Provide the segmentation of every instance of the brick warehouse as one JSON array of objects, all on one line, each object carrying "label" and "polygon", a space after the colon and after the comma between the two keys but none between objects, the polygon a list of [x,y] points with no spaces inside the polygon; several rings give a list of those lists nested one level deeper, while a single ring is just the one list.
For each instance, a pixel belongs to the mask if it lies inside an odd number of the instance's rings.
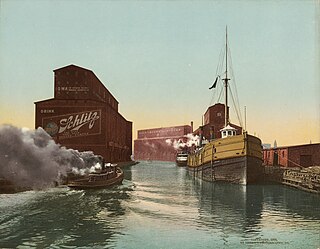
[{"label": "brick warehouse", "polygon": [[90,150],[96,154],[101,155],[109,162],[116,162],[129,161],[132,153],[132,122],[126,120],[118,111],[118,102],[92,71],[75,65],[70,65],[54,70],[54,98],[41,101],[35,102],[35,127],[43,127],[52,137],[56,142],[64,146],[82,151]]},{"label": "brick warehouse", "polygon": [[180,140],[184,140],[184,136],[188,134],[192,133],[192,126],[186,125],[182,125],[184,126],[179,126],[160,128],[141,130],[137,131],[137,138],[134,142],[134,154],[135,160],[146,160],[169,161],[175,161],[177,152],[175,148],[171,145],[166,142],[168,139],[172,141],[182,139]]},{"label": "brick warehouse", "polygon": [[263,161],[265,165],[277,165],[285,167],[303,167],[316,166],[320,166],[320,142],[315,144],[308,144],[292,146],[274,148],[264,149],[263,152]]}]

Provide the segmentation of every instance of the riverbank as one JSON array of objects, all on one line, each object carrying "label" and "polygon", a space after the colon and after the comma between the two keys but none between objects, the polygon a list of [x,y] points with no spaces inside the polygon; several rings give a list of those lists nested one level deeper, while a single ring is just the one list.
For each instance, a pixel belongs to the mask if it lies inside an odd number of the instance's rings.
[{"label": "riverbank", "polygon": [[313,193],[320,194],[320,166],[314,166],[302,169],[298,168],[291,168],[276,166],[268,166],[264,165],[264,182],[273,182],[278,183],[299,189],[305,191]]}]

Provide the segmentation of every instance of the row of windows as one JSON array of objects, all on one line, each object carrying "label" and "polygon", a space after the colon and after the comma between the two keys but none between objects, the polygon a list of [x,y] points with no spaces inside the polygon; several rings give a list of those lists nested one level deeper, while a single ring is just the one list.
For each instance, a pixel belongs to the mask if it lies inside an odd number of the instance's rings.
[{"label": "row of windows", "polygon": [[224,131],[222,132],[223,136],[227,136],[228,135],[229,136],[236,135],[236,131]]}]

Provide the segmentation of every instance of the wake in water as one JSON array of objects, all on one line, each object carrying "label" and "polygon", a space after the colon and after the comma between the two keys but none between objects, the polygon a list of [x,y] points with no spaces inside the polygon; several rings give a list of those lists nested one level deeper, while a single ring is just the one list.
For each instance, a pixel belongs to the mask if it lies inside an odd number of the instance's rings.
[{"label": "wake in water", "polygon": [[67,172],[71,171],[75,174],[84,174],[101,169],[103,161],[101,157],[93,154],[91,151],[85,152],[81,152],[63,147],[58,144],[40,127],[36,130],[32,130],[25,128],[19,128],[9,125],[0,125],[0,177],[10,181],[19,187],[24,187],[36,189],[41,189],[52,186],[56,183],[60,183],[62,178],[67,176]]}]

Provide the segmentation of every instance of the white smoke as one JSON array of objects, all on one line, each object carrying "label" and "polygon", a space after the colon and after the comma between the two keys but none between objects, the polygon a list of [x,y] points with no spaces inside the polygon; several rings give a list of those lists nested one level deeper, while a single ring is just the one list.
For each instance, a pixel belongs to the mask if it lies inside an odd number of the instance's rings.
[{"label": "white smoke", "polygon": [[71,170],[72,173],[76,175],[86,175],[90,173],[94,173],[98,172],[102,170],[102,166],[100,162],[97,162],[97,163],[89,168],[80,168],[80,169],[76,167],[72,167]]},{"label": "white smoke", "polygon": [[171,139],[166,139],[165,141],[170,147],[173,143]]},{"label": "white smoke", "polygon": [[195,136],[191,133],[188,134],[183,136],[186,140],[187,141],[182,141],[185,140],[185,139],[181,139],[177,140],[166,139],[166,143],[170,146],[172,146],[177,150],[187,147],[188,148],[192,147],[193,145],[198,146],[200,141],[198,140],[200,140],[198,135],[195,135]]},{"label": "white smoke", "polygon": [[52,186],[56,182],[61,182],[61,176],[66,176],[68,171],[89,172],[101,168],[101,157],[94,155],[93,152],[81,152],[63,147],[55,143],[53,139],[41,127],[35,130],[31,130],[26,128],[19,128],[9,125],[0,125],[0,177],[10,181],[20,187],[26,187],[35,189],[39,189]]}]

